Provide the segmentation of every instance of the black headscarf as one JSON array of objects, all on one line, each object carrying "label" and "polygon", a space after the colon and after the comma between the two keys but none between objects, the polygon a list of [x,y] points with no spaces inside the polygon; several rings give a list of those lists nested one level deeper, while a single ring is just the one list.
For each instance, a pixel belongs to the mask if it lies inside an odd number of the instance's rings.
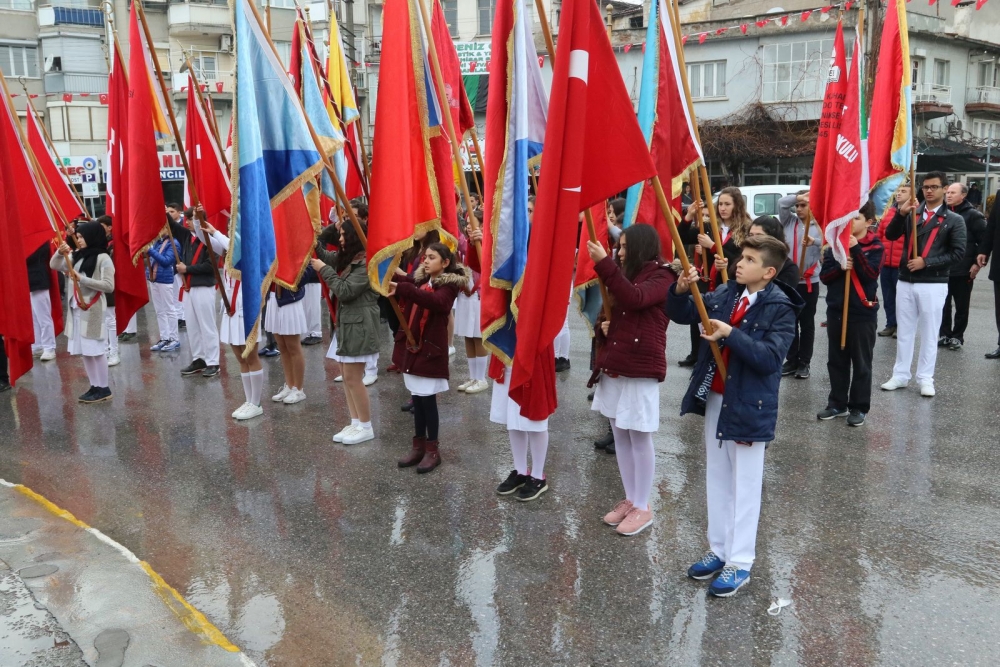
[{"label": "black headscarf", "polygon": [[76,233],[86,241],[86,248],[73,251],[73,265],[82,260],[79,272],[89,277],[93,277],[99,255],[108,253],[106,233],[102,225],[96,222],[88,222],[76,225]]}]

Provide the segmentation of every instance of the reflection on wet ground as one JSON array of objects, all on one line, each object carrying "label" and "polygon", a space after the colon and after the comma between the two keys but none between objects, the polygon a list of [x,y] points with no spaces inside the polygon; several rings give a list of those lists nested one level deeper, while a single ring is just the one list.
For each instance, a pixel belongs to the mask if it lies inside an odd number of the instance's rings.
[{"label": "reflection on wet ground", "polygon": [[[992,602],[1000,591],[1000,575],[991,566],[1000,547],[1000,506],[994,473],[1000,365],[982,360],[996,337],[986,285],[978,286],[964,351],[940,351],[936,399],[921,399],[915,391],[876,394],[868,424],[859,430],[814,419],[826,397],[826,329],[819,329],[812,380],[785,380],[777,442],[768,451],[757,563],[749,586],[732,600],[706,599],[705,585],[685,579],[684,569],[704,551],[704,475],[700,417],[676,417],[688,373],[675,362],[687,353],[687,331],[671,326],[667,353],[672,363],[662,394],[653,530],[632,539],[619,537],[599,520],[621,493],[614,458],[594,451],[591,442],[605,427],[585,402],[589,348],[583,328],[573,319],[573,369],[559,378],[561,408],[553,418],[548,473],[552,490],[538,503],[520,504],[492,492],[511,467],[505,432],[487,421],[489,394],[440,396],[443,467],[426,477],[395,468],[395,460],[407,449],[413,422],[398,408],[407,398],[399,376],[384,376],[371,388],[377,441],[349,448],[329,442],[348,414],[323,346],[307,348],[307,401],[293,406],[265,405],[266,417],[244,426],[227,416],[243,399],[237,365],[227,352],[222,380],[182,379],[177,371],[188,361],[186,345],[177,356],[149,353],[143,326],[138,344],[123,345],[121,366],[112,369],[114,405],[80,407],[74,399],[87,385],[80,360],[64,357],[37,368],[18,390],[0,397],[0,477],[27,485],[144,558],[233,641],[262,665],[511,665],[530,660],[537,664],[884,665],[994,664],[1000,619]],[[878,339],[875,380],[887,378],[895,347],[893,340]],[[265,360],[266,392],[282,382],[278,360]],[[777,597],[794,601],[775,618],[765,612]],[[459,382],[467,376],[461,353],[451,367]]]}]

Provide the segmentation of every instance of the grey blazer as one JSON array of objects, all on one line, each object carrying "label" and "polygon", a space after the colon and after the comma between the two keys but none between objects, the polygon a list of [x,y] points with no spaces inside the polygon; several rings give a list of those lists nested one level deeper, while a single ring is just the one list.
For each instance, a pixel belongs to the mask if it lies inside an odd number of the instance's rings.
[{"label": "grey blazer", "polygon": [[[85,326],[81,336],[91,339],[102,340],[107,334],[105,326],[106,294],[115,291],[115,271],[113,261],[109,255],[103,254],[98,257],[93,278],[80,274],[79,278],[80,294],[84,303],[88,303],[98,294],[99,298],[89,310],[81,311],[81,323]],[[57,271],[68,274],[68,264],[62,254],[55,253],[50,260],[50,267]],[[71,280],[67,292],[71,308],[77,306]],[[73,337],[73,317],[67,317],[66,333],[68,337]],[[78,271],[82,260],[74,268]]]}]

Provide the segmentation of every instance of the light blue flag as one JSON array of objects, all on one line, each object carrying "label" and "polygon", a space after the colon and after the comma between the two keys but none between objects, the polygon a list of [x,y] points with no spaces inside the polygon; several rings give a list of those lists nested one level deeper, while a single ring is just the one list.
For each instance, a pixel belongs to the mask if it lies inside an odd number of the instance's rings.
[{"label": "light blue flag", "polygon": [[[660,26],[657,18],[658,2],[654,0],[650,5],[646,39],[646,48],[643,59],[638,110],[638,121],[648,148],[650,144],[655,120],[659,77],[659,51],[660,41],[659,34]],[[622,227],[626,228],[635,223],[645,180],[632,186],[627,191],[626,204]]]}]

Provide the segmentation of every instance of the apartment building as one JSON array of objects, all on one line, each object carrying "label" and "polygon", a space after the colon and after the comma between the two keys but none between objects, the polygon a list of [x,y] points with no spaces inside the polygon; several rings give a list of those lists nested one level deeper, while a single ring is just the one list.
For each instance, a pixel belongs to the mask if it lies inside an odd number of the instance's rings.
[{"label": "apartment building", "polygon": [[[125,54],[129,47],[127,38],[129,2],[122,0],[102,3],[96,0],[0,0],[0,69],[7,75],[18,113],[23,116],[30,102],[43,118],[58,154],[94,212],[103,210],[104,177],[102,168],[107,147],[107,105],[102,96],[107,90],[109,26],[105,21],[103,6],[112,16]],[[212,103],[219,131],[225,132],[231,119],[234,63],[231,11],[226,0],[145,0],[144,5],[152,38],[182,133],[184,130],[188,62]],[[318,39],[327,44],[330,9],[337,15],[347,57],[361,60],[365,48],[366,6],[359,2],[302,2]],[[288,65],[295,14],[295,0],[259,0],[262,14],[269,17],[273,37],[281,59]],[[183,197],[183,172],[175,144],[166,141],[161,152],[161,177],[167,199],[180,201]],[[368,97],[362,67],[357,83],[360,106],[367,111]]]}]

